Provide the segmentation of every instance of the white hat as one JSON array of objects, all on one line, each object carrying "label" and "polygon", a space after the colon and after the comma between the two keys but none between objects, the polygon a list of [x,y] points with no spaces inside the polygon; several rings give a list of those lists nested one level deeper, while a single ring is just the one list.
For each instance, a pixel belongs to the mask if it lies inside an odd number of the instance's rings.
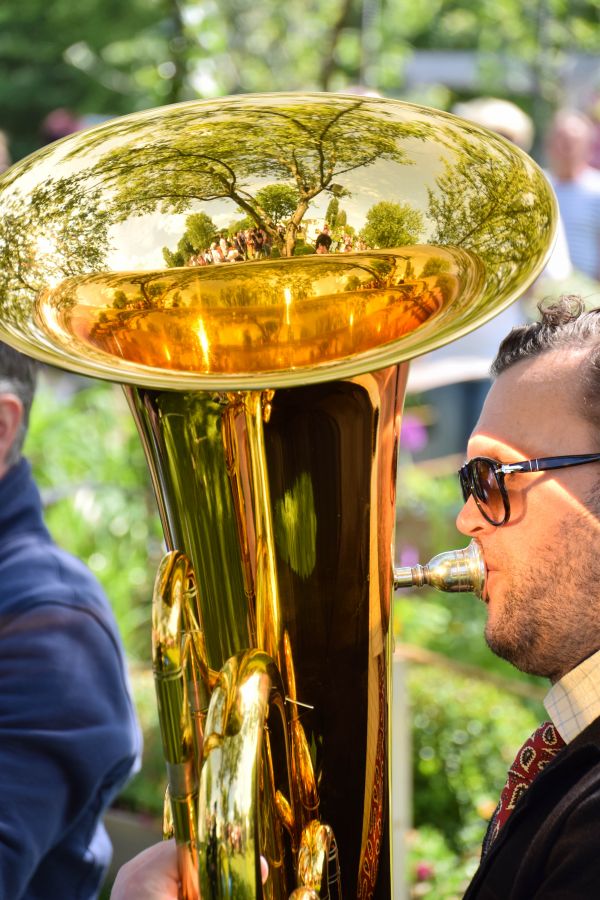
[{"label": "white hat", "polygon": [[525,151],[529,151],[533,142],[534,130],[532,120],[521,108],[509,101],[496,98],[478,98],[473,100],[457,104],[452,108],[453,113],[498,133],[507,138]]}]

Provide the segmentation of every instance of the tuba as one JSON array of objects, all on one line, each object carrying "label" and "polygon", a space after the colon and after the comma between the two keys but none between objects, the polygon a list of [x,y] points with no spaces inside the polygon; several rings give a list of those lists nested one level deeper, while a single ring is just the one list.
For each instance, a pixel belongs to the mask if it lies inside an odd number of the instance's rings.
[{"label": "tuba", "polygon": [[[287,94],[186,103],[123,117],[71,136],[14,165],[0,180],[0,338],[23,352],[56,366],[123,384],[148,460],[168,550],[156,577],[152,613],[152,658],[168,781],[164,828],[177,839],[182,898],[387,898],[400,896],[392,861],[390,748],[392,603],[393,587],[431,580],[447,589],[482,589],[483,565],[476,546],[427,571],[393,571],[396,461],[408,360],[466,334],[511,304],[541,272],[549,254],[556,221],[555,200],[541,171],[525,154],[500,137],[448,114],[400,102],[347,95]],[[314,253],[315,237],[328,219],[334,242],[327,253]]]}]

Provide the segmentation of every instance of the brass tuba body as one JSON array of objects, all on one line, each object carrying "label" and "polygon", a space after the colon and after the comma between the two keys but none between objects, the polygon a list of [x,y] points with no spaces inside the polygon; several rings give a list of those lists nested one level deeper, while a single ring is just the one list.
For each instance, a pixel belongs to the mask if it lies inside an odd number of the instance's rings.
[{"label": "brass tuba body", "polygon": [[[15,165],[0,181],[0,337],[22,351],[63,368],[122,382],[146,451],[168,548],[158,573],[153,602],[153,662],[168,777],[167,828],[177,838],[184,898],[308,897],[385,898],[397,896],[391,860],[390,679],[396,458],[408,360],[482,324],[520,295],[546,264],[555,226],[555,201],[533,161],[502,139],[444,113],[384,99],[316,95],[267,95],[185,104],[128,116],[72,136]],[[219,231],[243,215],[236,231],[261,231],[243,261],[202,264],[202,250],[216,249]],[[311,253],[326,215],[345,252]]]}]

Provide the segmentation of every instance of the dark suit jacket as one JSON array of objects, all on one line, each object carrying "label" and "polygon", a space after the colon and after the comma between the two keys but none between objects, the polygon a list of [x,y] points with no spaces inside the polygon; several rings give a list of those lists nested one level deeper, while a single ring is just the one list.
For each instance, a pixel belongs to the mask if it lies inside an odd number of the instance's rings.
[{"label": "dark suit jacket", "polygon": [[477,871],[463,900],[589,900],[600,898],[600,717],[589,726],[544,769],[523,796]]}]

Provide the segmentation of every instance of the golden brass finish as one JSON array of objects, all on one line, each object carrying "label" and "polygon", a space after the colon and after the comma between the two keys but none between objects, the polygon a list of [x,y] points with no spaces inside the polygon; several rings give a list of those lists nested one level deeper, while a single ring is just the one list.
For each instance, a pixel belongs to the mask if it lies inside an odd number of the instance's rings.
[{"label": "golden brass finish", "polygon": [[287,687],[287,697],[291,750],[290,758],[291,772],[291,785],[297,811],[297,816],[295,832],[292,837],[295,852],[300,842],[300,832],[304,833],[306,826],[318,816],[319,799],[312,761],[306,735],[299,716],[299,707],[297,701],[296,678],[289,633],[285,632],[283,638],[283,645],[285,664],[284,670]]},{"label": "golden brass finish", "polygon": [[165,803],[165,838],[174,835],[177,845],[181,900],[196,900],[198,892],[197,823],[198,776],[196,766],[197,753],[201,743],[201,735],[195,734],[191,708],[188,699],[188,687],[186,678],[185,643],[182,639],[186,609],[193,609],[190,594],[194,593],[193,580],[188,561],[182,553],[170,553],[163,560],[157,574],[153,600],[152,639],[153,666],[164,754],[167,765],[168,787]]},{"label": "golden brass finish", "polygon": [[[260,855],[264,857],[270,867],[265,896],[280,900],[287,900],[291,889],[287,885],[283,843],[274,806],[274,777],[269,745],[271,729],[278,724],[285,734],[282,683],[273,660],[265,654],[255,650],[231,658],[224,666],[212,697],[206,724],[206,739],[200,781],[200,812],[198,826],[198,848],[200,864],[200,890],[203,900],[261,896]],[[266,728],[269,717],[280,719]]]},{"label": "golden brass finish", "polygon": [[[394,101],[352,96],[287,94],[187,103],[113,120],[39,151],[0,177],[0,339],[45,362],[122,383],[144,445],[169,552],[157,577],[153,611],[153,660],[170,788],[169,813],[179,849],[185,900],[193,896],[196,858],[203,900],[236,896],[307,899],[323,891],[298,880],[301,869],[312,886],[324,876],[323,859],[338,847],[341,866],[330,860],[332,896],[384,900],[398,894],[391,875],[388,735],[396,456],[408,360],[467,333],[509,305],[542,272],[557,224],[555,199],[542,173],[528,157],[503,139],[444,113]],[[224,230],[242,214],[263,230],[273,250],[270,258],[203,267],[179,264],[173,253],[189,239],[191,223]],[[484,575],[475,548],[427,568],[395,573],[400,584],[432,579],[447,589],[482,588]],[[308,253],[332,197],[337,197],[361,244],[358,253]],[[293,210],[280,222],[260,198],[264,187],[283,189]],[[261,887],[260,856],[270,865],[267,883]],[[384,209],[394,227],[374,228]]]},{"label": "golden brass finish", "polygon": [[331,829],[314,819],[303,831],[298,861],[298,880],[302,886],[315,891],[318,897],[334,900],[341,900],[341,885],[338,853],[334,835]]},{"label": "golden brass finish", "polygon": [[266,652],[281,665],[280,653],[282,636],[280,611],[281,607],[278,590],[272,517],[263,429],[264,419],[270,417],[270,401],[274,398],[271,391],[267,397],[261,392],[245,392],[242,396],[254,499],[255,559],[256,562],[255,583],[257,646]]},{"label": "golden brass finish", "polygon": [[470,592],[481,598],[485,590],[486,570],[481,548],[477,541],[473,540],[465,549],[442,552],[431,559],[425,566],[399,567],[394,569],[394,588],[430,586],[444,592]]},{"label": "golden brass finish", "polygon": [[[264,372],[270,372],[270,384],[279,384],[291,368],[304,370],[334,367],[356,368],[356,357],[372,358],[370,365],[378,365],[382,348],[397,343],[440,314],[463,290],[480,291],[483,270],[477,259],[464,252],[425,247],[397,248],[393,252],[373,251],[330,259],[319,256],[253,263],[250,272],[235,265],[216,275],[210,267],[146,273],[143,287],[153,295],[151,305],[144,302],[137,275],[89,276],[69,279],[39,297],[37,315],[58,341],[83,359],[99,353],[126,366],[204,375],[208,387],[245,383],[264,384]],[[437,277],[405,278],[408,270],[420,271],[434,259],[446,266],[448,275],[440,285]],[[245,301],[242,307],[231,307],[223,299],[235,293]],[[115,296],[127,296],[126,306],[115,308],[106,300]],[[269,283],[287,285],[278,291],[265,289]],[[171,352],[177,343],[177,356]]]},{"label": "golden brass finish", "polygon": [[[269,735],[260,766],[273,783],[268,802],[268,827],[281,827],[288,871],[294,868],[304,827],[316,817],[334,831],[342,862],[341,873],[345,896],[356,896],[362,847],[371,837],[374,789],[381,791],[381,769],[367,767],[367,759],[377,759],[379,722],[386,719],[389,700],[380,677],[391,654],[389,621],[394,513],[394,485],[389,483],[400,426],[399,414],[407,367],[389,369],[348,381],[278,391],[259,402],[255,396],[250,428],[262,433],[267,470],[274,551],[280,644],[277,650],[284,699],[280,711],[269,718]],[[161,512],[169,547],[185,546],[196,578],[209,675],[255,640],[251,610],[256,593],[258,517],[255,468],[251,455],[261,443],[250,438],[243,394],[220,395],[127,389],[161,498]],[[204,754],[221,751],[223,739],[217,728],[204,735]],[[379,860],[380,887],[373,897],[389,894],[389,859]],[[271,411],[266,423],[260,409],[265,400]],[[375,673],[374,697],[371,690],[366,671]],[[286,890],[294,888],[293,872],[286,875]],[[320,797],[317,782],[326,788]],[[385,754],[378,765],[387,766]]]},{"label": "golden brass finish", "polygon": [[313,890],[304,887],[295,889],[290,896],[289,900],[319,900],[319,894]]},{"label": "golden brass finish", "polygon": [[[515,146],[481,128],[441,112],[396,101],[351,96],[283,94],[187,103],[113,120],[45,148],[14,166],[0,178],[0,335],[29,355],[88,374],[152,388],[221,390],[274,388],[342,378],[382,368],[438,347],[482,324],[520,295],[543,269],[556,225],[556,203],[541,170]],[[218,231],[245,214],[265,231],[277,258],[217,266],[165,268],[165,258],[186,230],[187,217],[203,213]],[[332,195],[338,198],[354,231],[367,235],[358,254],[296,255],[306,242],[311,245]],[[285,223],[275,222],[257,196],[262,186],[284,185],[296,206]],[[364,231],[383,203],[391,204],[393,231]]]}]

